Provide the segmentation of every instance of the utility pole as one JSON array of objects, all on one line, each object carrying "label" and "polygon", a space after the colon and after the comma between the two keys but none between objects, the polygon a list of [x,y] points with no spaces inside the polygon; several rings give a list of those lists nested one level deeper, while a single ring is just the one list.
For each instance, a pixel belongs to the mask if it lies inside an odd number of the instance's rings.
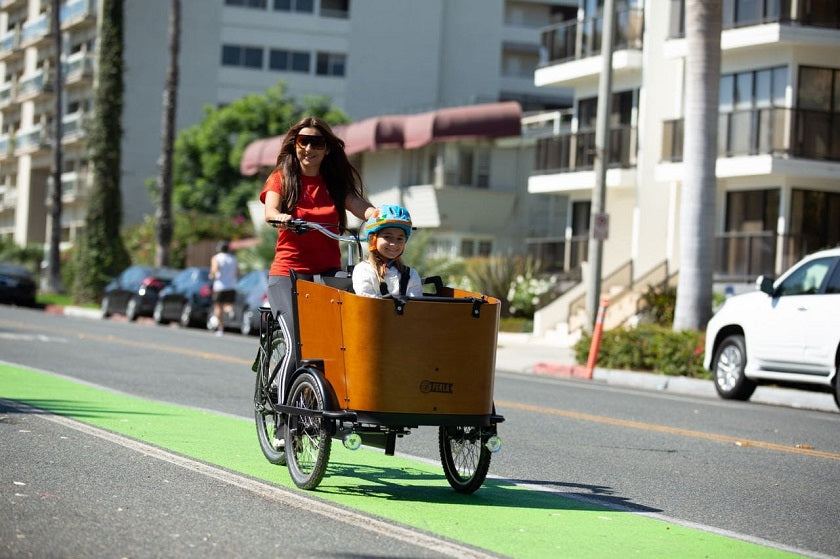
[{"label": "utility pole", "polygon": [[614,15],[615,9],[614,0],[605,0],[603,7],[602,43],[601,47],[602,65],[599,83],[596,120],[594,169],[596,181],[592,196],[590,220],[590,234],[588,252],[588,271],[586,297],[587,328],[589,332],[593,331],[599,306],[602,270],[603,242],[607,237],[609,220],[605,210],[606,186],[606,173],[609,155],[608,149],[610,126],[612,83],[612,63],[614,28]]}]

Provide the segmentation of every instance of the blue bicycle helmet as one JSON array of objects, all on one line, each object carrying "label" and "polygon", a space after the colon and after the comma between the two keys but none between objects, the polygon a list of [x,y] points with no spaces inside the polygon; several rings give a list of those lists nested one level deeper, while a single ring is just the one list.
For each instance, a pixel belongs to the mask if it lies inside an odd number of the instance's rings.
[{"label": "blue bicycle helmet", "polygon": [[404,207],[396,205],[382,205],[379,209],[378,214],[370,218],[365,222],[363,232],[366,239],[370,242],[371,236],[383,229],[391,227],[396,227],[402,229],[406,235],[406,241],[409,238],[412,230],[412,223],[410,214]]}]

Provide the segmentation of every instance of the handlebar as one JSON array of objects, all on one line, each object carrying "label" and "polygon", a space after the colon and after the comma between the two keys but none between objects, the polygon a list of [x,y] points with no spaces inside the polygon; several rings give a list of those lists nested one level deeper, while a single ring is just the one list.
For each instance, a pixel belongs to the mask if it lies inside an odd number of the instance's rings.
[{"label": "handlebar", "polygon": [[348,243],[349,247],[348,256],[348,271],[352,271],[357,259],[355,254],[355,250],[359,250],[358,254],[361,254],[361,243],[359,237],[355,235],[341,235],[329,230],[328,226],[337,228],[337,225],[328,225],[297,219],[293,219],[285,222],[278,220],[267,220],[267,223],[280,226],[290,230],[299,235],[314,230],[319,232],[330,238],[340,242]]}]

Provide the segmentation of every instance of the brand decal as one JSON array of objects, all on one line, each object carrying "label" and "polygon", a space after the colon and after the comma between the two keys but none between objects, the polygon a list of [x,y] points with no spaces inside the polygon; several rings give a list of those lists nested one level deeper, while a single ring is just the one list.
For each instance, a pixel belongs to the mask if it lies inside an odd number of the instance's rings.
[{"label": "brand decal", "polygon": [[443,382],[424,380],[420,384],[420,389],[421,393],[444,393],[449,394],[453,393],[453,389],[454,383]]}]

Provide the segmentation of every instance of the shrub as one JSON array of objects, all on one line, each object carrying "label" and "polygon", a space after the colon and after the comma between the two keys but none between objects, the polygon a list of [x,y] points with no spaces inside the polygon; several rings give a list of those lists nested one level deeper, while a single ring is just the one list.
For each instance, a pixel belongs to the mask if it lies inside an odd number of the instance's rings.
[{"label": "shrub", "polygon": [[668,286],[655,286],[651,285],[641,297],[641,301],[644,306],[642,312],[651,319],[653,323],[662,326],[670,327],[673,323],[676,300],[676,288]]},{"label": "shrub", "polygon": [[[602,368],[648,371],[671,376],[684,376],[696,378],[711,378],[710,373],[703,368],[704,332],[688,330],[675,332],[669,328],[656,325],[642,325],[633,329],[617,329],[604,332],[602,338],[596,364]],[[575,346],[576,359],[580,363],[587,362],[592,335],[584,334]]]}]

